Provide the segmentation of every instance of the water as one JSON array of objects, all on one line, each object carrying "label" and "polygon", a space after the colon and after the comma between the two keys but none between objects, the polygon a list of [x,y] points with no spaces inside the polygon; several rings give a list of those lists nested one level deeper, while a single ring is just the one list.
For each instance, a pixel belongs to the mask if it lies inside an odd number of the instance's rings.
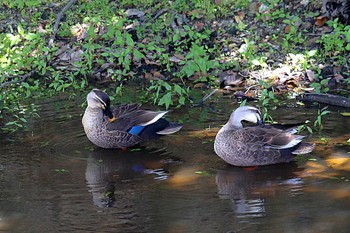
[{"label": "water", "polygon": [[[81,124],[82,109],[66,100],[53,101],[40,104],[41,118],[33,119],[28,132],[20,132],[9,138],[1,134],[0,163],[0,232],[164,232],[168,233],[187,232],[349,232],[350,206],[350,147],[343,144],[350,138],[350,128],[349,119],[334,111],[324,118],[325,128],[322,133],[323,142],[317,134],[308,139],[317,143],[315,151],[309,156],[300,159],[295,163],[259,167],[254,169],[229,166],[213,153],[213,140],[218,129],[227,119],[232,109],[236,107],[230,100],[221,98],[213,103],[214,109],[204,108],[174,110],[168,114],[173,121],[184,121],[184,127],[179,133],[163,138],[144,147],[128,151],[99,149],[92,145],[85,136]],[[317,109],[286,107],[272,114],[282,122],[293,122],[316,118]]]}]

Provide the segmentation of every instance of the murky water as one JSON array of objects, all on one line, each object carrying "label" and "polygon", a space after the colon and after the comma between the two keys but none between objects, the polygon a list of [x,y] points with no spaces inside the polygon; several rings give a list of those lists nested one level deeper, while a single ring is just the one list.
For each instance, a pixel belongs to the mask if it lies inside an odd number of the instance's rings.
[{"label": "murky water", "polygon": [[[349,232],[350,224],[350,147],[343,144],[350,138],[350,118],[334,112],[324,118],[325,128],[320,137],[317,133],[309,139],[317,143],[316,149],[312,154],[293,163],[259,167],[255,169],[251,169],[229,166],[217,157],[213,150],[213,140],[218,128],[227,120],[230,113],[236,106],[228,99],[222,99],[212,104],[217,107],[213,111],[207,108],[200,108],[175,110],[169,113],[172,120],[184,122],[183,131],[142,147],[126,151],[98,149],[89,142],[85,136],[81,125],[81,115],[83,110],[64,100],[40,104],[41,117],[30,121],[30,131],[17,134],[9,138],[1,134],[0,163],[0,232],[198,232]],[[314,120],[318,109],[291,108],[285,107],[274,113],[275,119],[284,122],[304,121],[306,119]],[[72,107],[64,108],[67,103]]]}]

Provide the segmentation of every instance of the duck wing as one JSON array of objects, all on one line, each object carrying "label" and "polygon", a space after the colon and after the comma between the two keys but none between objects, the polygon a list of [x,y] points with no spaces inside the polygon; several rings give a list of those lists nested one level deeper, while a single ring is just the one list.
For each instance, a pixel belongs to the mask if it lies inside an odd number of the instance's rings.
[{"label": "duck wing", "polygon": [[304,136],[298,135],[293,135],[297,131],[294,127],[286,130],[283,130],[272,127],[248,127],[240,130],[242,139],[244,142],[251,143],[264,146],[265,148],[280,149],[284,149],[291,148],[299,144]]},{"label": "duck wing", "polygon": [[110,130],[115,130],[128,132],[129,130],[135,126],[139,126],[142,128],[136,130],[142,130],[140,129],[153,123],[154,123],[164,116],[168,111],[160,111],[158,112],[136,108],[133,110],[128,109],[128,110],[119,115],[116,115],[116,120],[112,123],[108,123],[107,125],[107,129]]},{"label": "duck wing", "polygon": [[136,104],[132,103],[134,104],[125,104],[116,106],[113,110],[113,113],[115,117],[119,117],[125,114],[127,114],[136,110],[140,108],[141,104]]}]

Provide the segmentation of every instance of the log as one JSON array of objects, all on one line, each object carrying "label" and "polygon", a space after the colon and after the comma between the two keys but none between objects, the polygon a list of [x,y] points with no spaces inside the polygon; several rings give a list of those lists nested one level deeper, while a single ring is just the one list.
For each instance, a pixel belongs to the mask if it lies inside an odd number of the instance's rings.
[{"label": "log", "polygon": [[296,99],[300,101],[307,102],[316,102],[330,105],[343,107],[350,108],[350,99],[342,96],[329,94],[323,94],[309,93],[305,93],[305,94],[297,96]]}]

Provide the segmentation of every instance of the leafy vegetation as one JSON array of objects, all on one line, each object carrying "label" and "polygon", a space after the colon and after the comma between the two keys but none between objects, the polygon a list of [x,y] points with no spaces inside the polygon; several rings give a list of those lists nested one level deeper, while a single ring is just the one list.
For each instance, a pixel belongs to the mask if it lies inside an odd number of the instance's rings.
[{"label": "leafy vegetation", "polygon": [[[306,87],[311,87],[316,93],[329,92],[330,76],[324,76],[322,67],[330,64],[334,67],[344,67],[342,74],[336,77],[343,77],[342,83],[349,85],[348,70],[350,31],[350,26],[343,25],[335,19],[326,23],[331,33],[322,31],[309,21],[316,18],[318,14],[309,10],[297,13],[281,6],[283,1],[263,1],[259,4],[247,1],[174,0],[170,3],[151,0],[142,0],[137,2],[126,0],[111,2],[107,0],[85,1],[75,1],[69,8],[65,8],[67,1],[59,1],[55,3],[45,0],[21,0],[11,1],[5,0],[0,5],[4,10],[0,16],[3,25],[0,29],[0,78],[0,115],[8,132],[24,126],[27,118],[37,114],[33,105],[27,102],[27,99],[53,95],[67,91],[73,95],[88,88],[91,83],[112,84],[116,94],[122,95],[125,86],[135,80],[144,91],[145,95],[140,97],[140,101],[147,100],[164,108],[178,107],[191,103],[191,90],[196,87],[204,87],[215,88],[224,85],[217,77],[228,71],[245,71],[246,75],[239,87],[247,92],[251,92],[260,99],[265,120],[272,120],[267,111],[276,107],[283,101],[278,96],[294,96],[304,91]],[[306,43],[316,33],[315,43]],[[281,95],[281,86],[286,87],[285,95]],[[322,127],[321,118],[315,126]],[[57,12],[65,17],[59,19]],[[276,73],[278,69],[284,70]]]}]

